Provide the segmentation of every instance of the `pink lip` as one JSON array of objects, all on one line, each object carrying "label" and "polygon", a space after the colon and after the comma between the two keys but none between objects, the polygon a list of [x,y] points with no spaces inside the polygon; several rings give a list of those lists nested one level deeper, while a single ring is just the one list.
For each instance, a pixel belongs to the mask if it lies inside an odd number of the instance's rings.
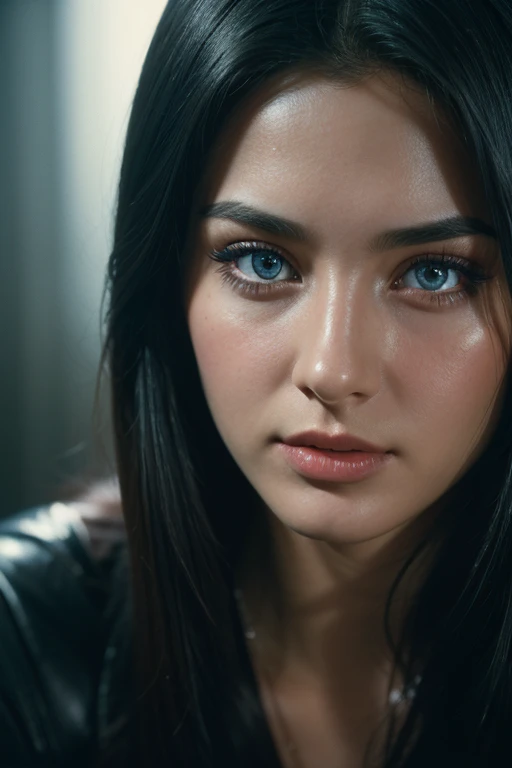
[{"label": "pink lip", "polygon": [[339,482],[352,482],[361,480],[373,474],[386,465],[394,453],[369,442],[348,434],[331,435],[313,430],[287,437],[277,445],[288,465],[298,473],[311,479]]},{"label": "pink lip", "polygon": [[277,443],[278,449],[289,466],[299,474],[310,479],[337,482],[354,482],[368,477],[384,467],[393,457],[392,453],[356,451],[333,451],[307,446],[294,446],[283,443]]},{"label": "pink lip", "polygon": [[346,433],[342,433],[331,435],[314,430],[309,430],[283,439],[283,443],[290,446],[300,446],[339,451],[361,451],[369,453],[387,453],[386,449]]}]

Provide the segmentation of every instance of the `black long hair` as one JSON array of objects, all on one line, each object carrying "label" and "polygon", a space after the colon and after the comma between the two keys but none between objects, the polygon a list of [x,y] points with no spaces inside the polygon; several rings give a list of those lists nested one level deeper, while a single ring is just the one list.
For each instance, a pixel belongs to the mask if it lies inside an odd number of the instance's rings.
[{"label": "black long hair", "polygon": [[[475,161],[498,236],[507,282],[512,287],[512,4],[507,0],[171,0],[165,9],[148,52],[133,103],[120,179],[114,242],[106,283],[108,302],[105,354],[111,377],[118,471],[128,538],[133,609],[133,654],[136,670],[135,690],[120,737],[136,766],[279,766],[279,761],[261,705],[233,595],[235,565],[250,526],[253,491],[224,446],[206,405],[186,324],[183,293],[190,214],[209,154],[225,122],[244,98],[272,77],[295,71],[315,71],[342,81],[355,81],[380,69],[398,72],[421,86],[434,103],[451,116]],[[512,454],[510,392],[507,388],[501,419],[491,444],[466,475],[453,505],[453,521],[406,625],[407,659],[400,658],[407,681],[421,659],[422,680],[404,723],[390,741],[381,766],[498,765],[510,749],[512,714],[511,644],[512,638]]]}]

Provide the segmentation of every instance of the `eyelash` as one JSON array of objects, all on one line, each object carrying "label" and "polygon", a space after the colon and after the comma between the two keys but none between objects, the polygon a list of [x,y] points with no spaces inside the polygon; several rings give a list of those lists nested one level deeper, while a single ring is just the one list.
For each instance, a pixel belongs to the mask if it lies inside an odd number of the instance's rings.
[{"label": "eyelash", "polygon": [[[438,306],[455,303],[477,294],[481,285],[491,279],[491,275],[485,274],[483,270],[464,259],[448,254],[444,248],[438,253],[433,253],[415,257],[407,266],[400,278],[394,281],[393,285],[397,284],[400,279],[416,265],[427,265],[432,267],[451,268],[463,275],[468,282],[460,291],[430,291],[414,288],[405,289],[421,295],[420,300],[428,304],[434,304]],[[286,258],[279,249],[264,243],[251,242],[231,244],[221,251],[213,250],[207,255],[214,261],[219,262],[218,272],[222,275],[222,284],[230,284],[238,293],[254,296],[276,292],[289,288],[290,283],[297,281],[283,280],[272,282],[259,282],[241,278],[234,273],[235,261],[256,251],[267,251],[290,264]]]}]

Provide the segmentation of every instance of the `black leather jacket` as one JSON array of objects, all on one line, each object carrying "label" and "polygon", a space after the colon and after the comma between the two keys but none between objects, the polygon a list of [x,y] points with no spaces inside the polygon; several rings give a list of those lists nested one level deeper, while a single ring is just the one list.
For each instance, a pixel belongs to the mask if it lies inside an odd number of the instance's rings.
[{"label": "black leather jacket", "polygon": [[67,766],[94,766],[97,749],[116,716],[116,692],[113,688],[115,662],[117,651],[110,604],[110,589],[123,544],[112,546],[108,557],[96,558],[87,544],[87,530],[73,506],[59,503],[27,511],[0,521],[0,768],[31,768]]}]

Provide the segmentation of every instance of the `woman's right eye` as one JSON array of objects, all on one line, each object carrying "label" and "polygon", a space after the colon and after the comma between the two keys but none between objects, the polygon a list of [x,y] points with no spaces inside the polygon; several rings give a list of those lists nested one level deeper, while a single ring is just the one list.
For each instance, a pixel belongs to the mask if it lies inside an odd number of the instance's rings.
[{"label": "woman's right eye", "polygon": [[240,272],[244,277],[248,278],[248,282],[260,282],[267,283],[289,281],[298,279],[298,275],[290,264],[277,249],[260,243],[240,243],[229,246],[222,251],[212,251],[209,256],[214,260],[224,263],[234,275],[238,273],[240,279]]}]

